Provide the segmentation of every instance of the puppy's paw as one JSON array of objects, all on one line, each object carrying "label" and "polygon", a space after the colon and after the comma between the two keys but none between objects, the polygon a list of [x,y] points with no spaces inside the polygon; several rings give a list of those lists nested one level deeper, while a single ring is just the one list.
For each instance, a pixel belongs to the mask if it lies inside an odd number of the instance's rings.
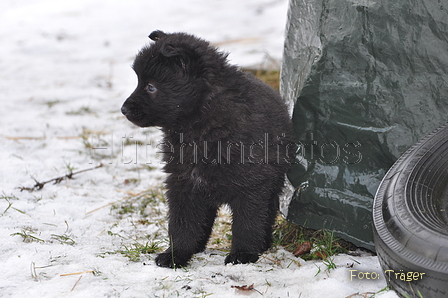
[{"label": "puppy's paw", "polygon": [[165,267],[174,268],[174,264],[172,255],[169,252],[165,252],[158,255],[155,260],[156,264],[161,267]]},{"label": "puppy's paw", "polygon": [[156,264],[157,265],[161,267],[176,268],[185,267],[188,263],[189,257],[181,257],[177,255],[173,255],[170,249],[158,255],[155,260]]},{"label": "puppy's paw", "polygon": [[239,264],[254,263],[258,260],[259,256],[258,254],[245,253],[239,252],[241,253],[232,253],[227,256],[225,260],[225,265],[229,263],[235,264]]}]

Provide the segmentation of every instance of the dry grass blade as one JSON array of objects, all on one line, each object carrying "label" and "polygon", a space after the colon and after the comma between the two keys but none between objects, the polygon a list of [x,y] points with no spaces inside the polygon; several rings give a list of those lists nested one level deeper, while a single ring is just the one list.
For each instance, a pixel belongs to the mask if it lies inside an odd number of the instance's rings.
[{"label": "dry grass blade", "polygon": [[59,137],[55,137],[58,139],[65,140],[74,139],[78,139],[82,137],[80,136],[63,136]]},{"label": "dry grass blade", "polygon": [[81,275],[76,282],[72,288],[71,291],[72,292],[78,284],[81,279],[82,279],[83,275]]},{"label": "dry grass blade", "polygon": [[84,272],[79,272],[71,273],[63,274],[59,275],[62,277],[63,276],[69,276],[78,275],[86,273],[92,273],[93,275],[94,271],[86,271]]},{"label": "dry grass blade", "polygon": [[46,136],[38,137],[13,137],[4,135],[0,135],[3,137],[9,140],[12,140],[18,142],[21,140],[42,140],[46,139]]},{"label": "dry grass blade", "polygon": [[[109,206],[113,205],[126,200],[139,196],[143,195],[149,191],[155,188],[156,187],[151,187],[151,188],[142,192],[138,193],[124,192],[128,194],[130,194],[124,198],[121,199],[107,204],[90,211],[86,212],[86,214],[90,214],[97,211]],[[119,192],[123,192],[124,191],[116,190]]]},{"label": "dry grass blade", "polygon": [[36,267],[34,262],[31,262],[31,275],[33,279],[37,279],[38,277],[37,273],[36,272]]}]

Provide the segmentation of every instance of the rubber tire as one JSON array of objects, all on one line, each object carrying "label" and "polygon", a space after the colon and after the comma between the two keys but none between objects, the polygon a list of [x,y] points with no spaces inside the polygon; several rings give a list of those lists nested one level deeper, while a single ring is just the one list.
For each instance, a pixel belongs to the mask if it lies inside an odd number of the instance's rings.
[{"label": "rubber tire", "polygon": [[[381,183],[375,196],[373,210],[374,236],[375,246],[383,271],[390,270],[385,275],[388,285],[397,292],[400,297],[448,298],[448,123],[414,145],[402,155],[386,174]],[[401,275],[408,272],[424,273],[421,277]],[[402,281],[401,276],[411,281]]]}]

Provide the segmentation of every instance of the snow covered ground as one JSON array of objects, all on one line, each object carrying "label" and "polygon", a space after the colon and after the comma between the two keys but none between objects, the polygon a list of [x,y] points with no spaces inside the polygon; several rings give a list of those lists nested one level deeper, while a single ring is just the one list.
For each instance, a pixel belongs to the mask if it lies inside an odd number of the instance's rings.
[{"label": "snow covered ground", "polygon": [[[230,54],[231,61],[242,66],[265,66],[281,59],[287,7],[287,0],[185,0],[181,1],[31,0],[1,0],[0,5],[0,252],[0,297],[241,297],[369,297],[385,288],[386,282],[376,257],[340,255],[333,259],[338,268],[326,272],[323,262],[302,260],[281,249],[266,253],[257,264],[223,266],[225,251],[218,244],[195,256],[187,268],[174,270],[159,268],[154,263],[155,254],[143,254],[138,261],[133,261],[123,253],[134,245],[166,238],[165,207],[160,201],[151,200],[151,193],[159,194],[163,178],[156,147],[161,138],[157,128],[141,129],[130,124],[120,113],[121,104],[136,86],[136,77],[130,66],[135,54],[148,40],[147,36],[152,30],[183,31],[195,34],[211,41]],[[37,181],[41,182],[70,173],[100,165],[104,167],[74,175],[73,179],[47,184],[39,191],[20,191],[19,187],[33,187]],[[138,193],[144,193],[147,204],[136,211]],[[397,297],[393,291],[383,291],[374,297]],[[370,280],[358,278],[360,272],[371,273]],[[246,291],[236,288],[253,285],[256,290]]]}]

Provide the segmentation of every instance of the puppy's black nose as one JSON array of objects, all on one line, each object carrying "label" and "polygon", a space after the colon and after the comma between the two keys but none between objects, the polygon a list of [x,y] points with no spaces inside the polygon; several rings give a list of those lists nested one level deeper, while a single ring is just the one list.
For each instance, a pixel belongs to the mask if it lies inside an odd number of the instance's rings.
[{"label": "puppy's black nose", "polygon": [[129,111],[129,109],[125,106],[123,105],[121,108],[121,110],[122,114],[126,116],[126,115]]}]

